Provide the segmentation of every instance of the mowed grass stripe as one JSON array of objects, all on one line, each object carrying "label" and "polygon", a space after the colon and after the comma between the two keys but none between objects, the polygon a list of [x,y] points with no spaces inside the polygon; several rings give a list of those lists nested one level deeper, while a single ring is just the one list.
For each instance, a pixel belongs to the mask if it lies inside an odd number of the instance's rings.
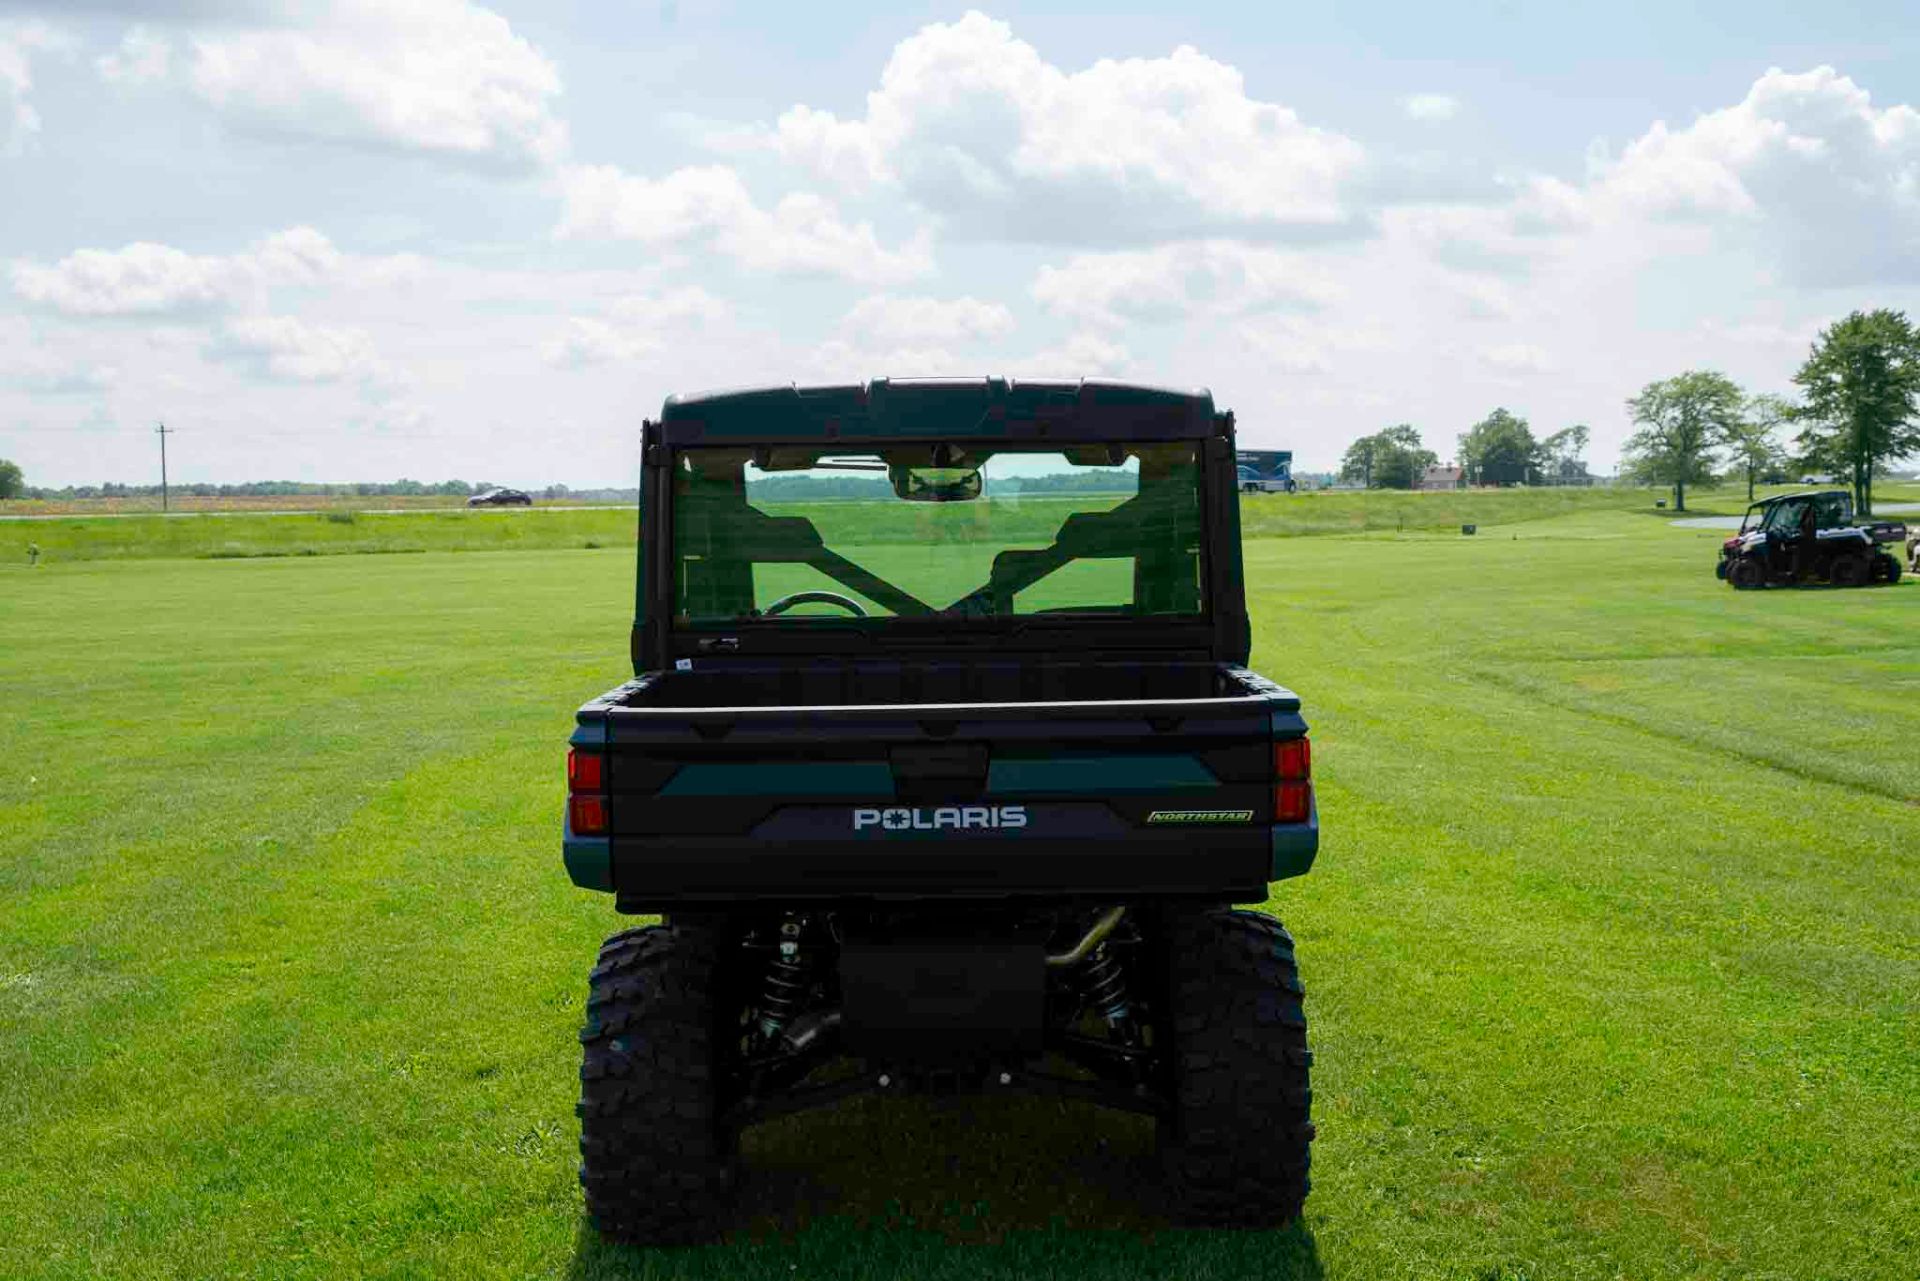
[{"label": "mowed grass stripe", "polygon": [[[603,900],[568,888],[557,860],[558,758],[574,705],[621,676],[631,552],[65,566],[0,580],[0,656],[10,697],[0,712],[0,863],[11,907],[0,949],[0,1101],[14,1156],[0,1171],[0,1274],[394,1275],[1283,1276],[1904,1276],[1920,1242],[1915,829],[1912,805],[1729,760],[1712,746],[1565,711],[1532,688],[1598,662],[1616,686],[1581,693],[1740,739],[1834,703],[1871,715],[1852,666],[1784,655],[1859,639],[1900,680],[1920,592],[1733,594],[1709,576],[1714,539],[1632,516],[1596,514],[1520,526],[1518,536],[1250,541],[1258,668],[1301,689],[1314,723],[1327,846],[1317,869],[1271,905],[1299,935],[1319,1060],[1316,1186],[1304,1230],[1252,1235],[1167,1232],[1142,1189],[1150,1132],[1133,1120],[1037,1100],[859,1103],[753,1134],[746,1228],[728,1247],[648,1256],[603,1247],[582,1227],[572,1178],[574,1033],[594,944],[618,923]],[[1741,696],[1747,671],[1764,675],[1765,698]]]}]

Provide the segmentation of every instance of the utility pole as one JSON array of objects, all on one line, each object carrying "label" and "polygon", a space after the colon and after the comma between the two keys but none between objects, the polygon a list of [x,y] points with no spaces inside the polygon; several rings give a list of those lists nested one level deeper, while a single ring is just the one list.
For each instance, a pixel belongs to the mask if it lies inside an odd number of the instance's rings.
[{"label": "utility pole", "polygon": [[165,438],[172,430],[165,427],[164,423],[160,423],[155,430],[160,438],[161,479],[162,486],[163,512],[169,511],[169,501],[166,466],[166,451]]}]

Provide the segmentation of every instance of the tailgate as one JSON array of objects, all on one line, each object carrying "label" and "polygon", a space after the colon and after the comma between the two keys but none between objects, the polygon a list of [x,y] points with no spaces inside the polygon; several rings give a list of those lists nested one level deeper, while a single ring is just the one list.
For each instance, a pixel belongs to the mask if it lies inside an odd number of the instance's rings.
[{"label": "tailgate", "polygon": [[1138,701],[699,709],[628,706],[614,695],[582,709],[575,747],[604,752],[608,834],[605,874],[625,910],[646,911],[694,901],[868,897],[881,898],[1024,895],[1205,894],[1257,901],[1271,877],[1304,871],[1318,834],[1314,822],[1273,825],[1274,741],[1305,734],[1294,695],[1258,677],[1235,671],[1245,696]]}]

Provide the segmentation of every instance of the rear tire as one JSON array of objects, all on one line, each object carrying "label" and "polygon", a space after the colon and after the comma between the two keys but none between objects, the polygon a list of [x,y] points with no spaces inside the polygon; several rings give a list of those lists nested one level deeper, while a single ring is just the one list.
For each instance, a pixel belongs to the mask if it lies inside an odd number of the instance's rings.
[{"label": "rear tire", "polygon": [[725,932],[712,926],[679,923],[630,929],[607,939],[591,976],[586,1022],[582,1032],[580,1180],[594,1227],[610,1239],[648,1245],[698,1244],[722,1234],[737,1172],[737,1135],[722,1122],[724,1066],[732,1048],[722,1026],[731,1014]]},{"label": "rear tire", "polygon": [[1168,1088],[1173,1108],[1161,1127],[1160,1156],[1172,1209],[1183,1222],[1213,1226],[1277,1227],[1299,1216],[1310,1187],[1311,1057],[1292,937],[1275,920],[1251,911],[1209,910],[1168,913],[1164,929],[1167,1009],[1161,1023],[1168,1037]]},{"label": "rear tire", "polygon": [[1752,557],[1742,557],[1732,562],[1726,573],[1726,579],[1736,590],[1751,590],[1764,587],[1766,578],[1764,569],[1758,560]]},{"label": "rear tire", "polygon": [[1863,586],[1868,582],[1872,567],[1867,557],[1855,554],[1848,554],[1836,558],[1829,566],[1828,579],[1836,587],[1851,588]]}]

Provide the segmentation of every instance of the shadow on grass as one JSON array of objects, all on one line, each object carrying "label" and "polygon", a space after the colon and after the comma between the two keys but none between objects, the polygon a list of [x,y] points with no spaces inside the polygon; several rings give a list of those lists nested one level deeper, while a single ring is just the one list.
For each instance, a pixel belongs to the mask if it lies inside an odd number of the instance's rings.
[{"label": "shadow on grass", "polygon": [[1151,1121],[1074,1103],[1028,1098],[961,1097],[948,1099],[862,1099],[758,1127],[743,1136],[744,1174],[736,1229],[724,1243],[697,1249],[647,1250],[607,1245],[583,1220],[570,1275],[579,1278],[819,1277],[862,1278],[1102,1277],[1159,1276],[1317,1281],[1323,1274],[1312,1233],[1300,1223],[1271,1233],[1174,1229],[1160,1210]]}]

